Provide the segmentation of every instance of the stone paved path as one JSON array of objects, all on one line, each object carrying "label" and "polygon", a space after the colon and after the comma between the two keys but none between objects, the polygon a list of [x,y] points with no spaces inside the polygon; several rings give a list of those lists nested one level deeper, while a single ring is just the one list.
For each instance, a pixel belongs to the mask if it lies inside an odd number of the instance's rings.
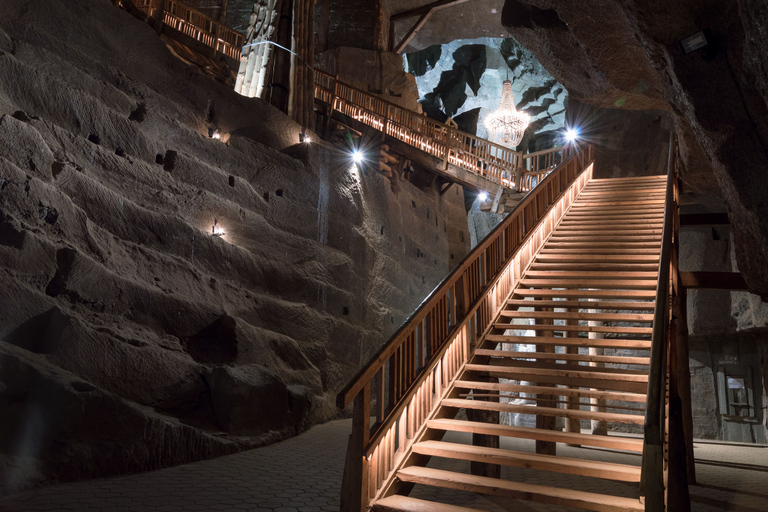
[{"label": "stone paved path", "polygon": [[[271,512],[306,512],[337,511],[347,438],[351,427],[351,420],[340,420],[317,426],[300,436],[274,445],[212,460],[142,474],[54,486],[0,499],[0,512],[62,511],[81,512],[232,511]],[[698,512],[768,512],[768,447],[757,447],[696,442],[698,485],[691,487],[692,510]],[[500,499],[457,492],[441,495],[444,501],[493,512],[568,511],[573,509]],[[593,458],[640,464],[638,455],[591,449]],[[585,489],[596,484],[566,476],[556,476],[561,484]],[[551,480],[553,476],[530,471],[524,475],[527,481],[541,483]],[[523,474],[521,470],[505,468],[505,477],[518,478]],[[416,486],[413,496],[430,497],[432,491]],[[560,446],[562,455],[574,456],[580,448]],[[634,491],[619,482],[612,491],[630,494]],[[435,467],[455,467],[462,464],[435,460]]]}]

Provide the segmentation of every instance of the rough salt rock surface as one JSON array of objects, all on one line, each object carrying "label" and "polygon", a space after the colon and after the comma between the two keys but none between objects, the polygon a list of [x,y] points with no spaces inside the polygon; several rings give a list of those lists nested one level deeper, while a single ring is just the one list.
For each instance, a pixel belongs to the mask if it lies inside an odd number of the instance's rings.
[{"label": "rough salt rock surface", "polygon": [[[151,28],[104,0],[7,0],[0,27],[0,494],[42,483],[145,470],[210,457],[277,440],[336,415],[335,393],[467,251],[466,220],[460,186],[441,198],[436,190],[402,183],[397,194],[379,173],[354,171],[342,154],[323,144],[299,145],[300,127],[262,101],[241,97],[174,58]],[[211,236],[214,223],[225,231],[224,236]],[[207,137],[216,128],[223,140]]]},{"label": "rough salt rock surface", "polygon": [[459,39],[443,45],[435,45],[421,51],[407,54],[405,58],[407,72],[415,74],[423,109],[429,116],[442,121],[448,117],[457,118],[463,114],[473,111],[476,130],[461,126],[461,128],[483,138],[488,138],[488,133],[483,122],[489,113],[498,110],[502,92],[502,83],[508,76],[512,83],[516,108],[530,114],[531,123],[526,133],[527,139],[541,132],[555,132],[564,126],[568,92],[541,65],[530,52],[513,39],[489,38],[480,38],[469,40]]},{"label": "rough salt rock surface", "polygon": [[[768,55],[765,51],[768,28],[768,6],[760,0],[742,0],[726,3],[714,0],[699,1],[579,0],[506,0],[502,14],[502,22],[512,36],[529,49],[554,77],[567,88],[572,97],[595,106],[631,109],[660,109],[670,111],[680,142],[684,180],[699,192],[725,199],[734,234],[738,264],[752,292],[768,298],[768,204],[764,200],[768,193],[765,171],[768,166]],[[715,50],[684,55],[678,41],[707,27],[714,36]]]}]

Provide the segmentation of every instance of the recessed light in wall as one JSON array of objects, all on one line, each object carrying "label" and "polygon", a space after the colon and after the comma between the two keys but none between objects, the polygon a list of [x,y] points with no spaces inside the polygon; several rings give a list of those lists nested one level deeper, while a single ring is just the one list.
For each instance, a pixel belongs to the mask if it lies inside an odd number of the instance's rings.
[{"label": "recessed light in wall", "polygon": [[224,233],[223,227],[218,224],[218,219],[214,219],[214,223],[212,227],[212,236],[215,236],[220,237],[225,235],[225,231]]}]

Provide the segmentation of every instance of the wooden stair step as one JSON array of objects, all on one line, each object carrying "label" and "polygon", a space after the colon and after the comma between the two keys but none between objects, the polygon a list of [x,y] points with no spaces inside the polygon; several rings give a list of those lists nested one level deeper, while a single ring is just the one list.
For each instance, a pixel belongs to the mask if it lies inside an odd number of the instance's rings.
[{"label": "wooden stair step", "polygon": [[616,310],[648,310],[653,311],[655,307],[655,302],[603,301],[587,301],[565,300],[538,300],[508,299],[506,304],[513,307],[549,307],[579,309]]},{"label": "wooden stair step", "polygon": [[597,247],[569,248],[558,248],[554,246],[548,247],[540,251],[539,255],[559,254],[584,255],[636,255],[657,255],[660,253],[659,248],[655,247],[647,248],[614,248],[595,246]]},{"label": "wooden stair step", "polygon": [[600,229],[589,226],[579,228],[567,226],[558,226],[554,232],[555,233],[561,235],[574,236],[589,235],[593,234],[598,235],[613,235],[636,234],[654,234],[661,235],[663,229],[642,227],[629,227],[618,229],[614,226],[606,226]]},{"label": "wooden stair step", "polygon": [[520,286],[526,286],[532,288],[584,288],[607,289],[628,289],[655,290],[657,286],[657,280],[646,280],[636,279],[632,280],[624,279],[548,279],[528,278],[526,276],[518,282]]},{"label": "wooden stair step", "polygon": [[604,271],[615,270],[636,271],[640,270],[649,271],[658,271],[658,263],[627,263],[605,262],[582,262],[572,263],[568,262],[548,263],[535,262],[531,264],[531,269],[542,270],[583,270]]},{"label": "wooden stair step", "polygon": [[522,439],[527,439],[605,448],[615,450],[622,450],[634,452],[643,452],[643,443],[642,439],[613,436],[592,435],[504,425],[490,424],[479,422],[466,421],[451,419],[438,419],[429,421],[427,425],[429,429],[436,430],[479,434]]},{"label": "wooden stair step", "polygon": [[643,440],[638,438],[630,438],[617,436],[595,435],[530,428],[451,419],[437,419],[428,421],[427,427],[433,430],[438,430],[455,432],[472,433],[512,438],[537,440],[587,446],[592,446],[617,450],[623,450],[641,453],[643,449]]},{"label": "wooden stair step", "polygon": [[633,356],[613,356],[582,354],[535,352],[507,351],[483,349],[475,349],[475,355],[493,357],[497,358],[501,357],[513,359],[531,359],[542,360],[565,361],[590,362],[616,364],[628,364],[647,365],[651,362],[649,357]]},{"label": "wooden stair step", "polygon": [[570,278],[617,279],[647,279],[658,280],[658,273],[654,271],[616,271],[612,272],[604,271],[546,271],[530,270],[525,273],[525,278]]},{"label": "wooden stair step", "polygon": [[576,409],[564,409],[553,407],[546,407],[535,405],[524,405],[465,399],[446,399],[441,402],[442,407],[491,411],[560,417],[589,420],[595,420],[627,424],[644,425],[644,415],[638,414],[637,415],[591,411]]},{"label": "wooden stair step", "polygon": [[600,325],[590,326],[571,325],[525,324],[510,324],[498,322],[494,324],[494,329],[531,331],[579,332],[607,333],[645,335],[652,335],[652,327],[635,327],[613,326]]},{"label": "wooden stair step", "polygon": [[629,314],[607,313],[600,312],[592,313],[566,312],[525,311],[502,310],[499,314],[504,317],[513,318],[548,319],[573,320],[598,321],[621,322],[634,322],[649,323],[653,321],[653,314]]},{"label": "wooden stair step", "polygon": [[657,221],[650,219],[629,220],[625,219],[616,219],[609,221],[602,219],[590,219],[572,220],[565,218],[556,228],[567,228],[576,227],[585,228],[602,229],[608,221],[613,229],[632,229],[639,226],[643,226],[652,227],[658,229],[663,229],[663,221]]},{"label": "wooden stair step", "polygon": [[585,376],[594,375],[601,379],[605,375],[617,375],[621,381],[624,377],[630,375],[638,375],[646,378],[649,372],[648,369],[637,369],[617,368],[606,366],[595,366],[587,364],[581,364],[577,361],[567,361],[560,363],[555,360],[538,359],[534,360],[497,356],[487,359],[486,355],[470,361],[472,365],[484,365],[496,367],[513,368],[517,371],[548,370],[560,373],[554,376],[563,375],[563,372],[579,372]]},{"label": "wooden stair step", "polygon": [[547,262],[557,261],[562,262],[658,262],[659,258],[659,254],[653,255],[573,255],[568,255],[556,254],[554,255],[540,254],[536,256],[536,261]]},{"label": "wooden stair step", "polygon": [[[548,386],[559,385],[575,387],[586,387],[608,391],[621,391],[635,393],[642,393],[647,392],[647,383],[612,379],[616,374],[588,372],[578,372],[570,371],[570,375],[564,375],[562,370],[537,369],[506,366],[474,365],[468,365],[465,370],[502,378],[535,383]],[[541,374],[540,371],[548,371],[553,373],[547,374]],[[643,377],[634,374],[632,377]],[[598,377],[590,379],[590,375]],[[535,369],[538,373],[532,373]]]},{"label": "wooden stair step", "polygon": [[[565,368],[545,368],[520,365],[518,361],[509,361],[509,364],[500,365],[494,364],[484,364],[468,363],[465,367],[467,371],[476,371],[492,373],[513,373],[524,374],[527,378],[514,378],[517,380],[541,383],[552,377],[567,379],[572,385],[580,379],[592,381],[610,381],[611,385],[622,382],[646,384],[648,380],[648,371],[643,372],[630,370],[615,369],[611,371],[607,368],[572,365],[557,365]],[[599,389],[614,389],[584,384],[579,387],[593,387]]]},{"label": "wooden stair step", "polygon": [[528,469],[561,473],[626,482],[639,483],[640,479],[640,467],[623,464],[610,463],[558,456],[522,452],[499,448],[493,448],[441,441],[424,441],[413,444],[412,451],[422,455],[502,465],[512,467],[522,467]]},{"label": "wooden stair step", "polygon": [[485,382],[462,380],[455,381],[455,387],[461,389],[482,390],[504,392],[524,393],[538,395],[544,395],[598,399],[627,402],[646,403],[647,395],[642,393],[619,392],[590,389],[556,387],[540,386],[532,384],[516,384],[496,382]]},{"label": "wooden stair step", "polygon": [[467,491],[530,501],[547,504],[571,507],[601,512],[613,512],[644,511],[644,507],[638,499],[618,497],[533,484],[515,482],[487,477],[476,476],[424,467],[412,466],[399,470],[397,474],[400,481],[450,489]]},{"label": "wooden stair step", "polygon": [[592,298],[596,299],[607,298],[646,299],[655,299],[655,290],[580,290],[572,289],[564,290],[542,289],[529,289],[517,288],[513,294],[517,297],[531,297],[554,298]]},{"label": "wooden stair step", "polygon": [[631,349],[650,350],[651,344],[650,340],[614,338],[604,338],[596,339],[572,337],[551,337],[506,335],[494,334],[487,334],[484,338],[484,340],[497,343],[509,343],[547,345],[573,347],[616,348]]},{"label": "wooden stair step", "polygon": [[372,509],[375,512],[482,512],[481,510],[459,506],[429,501],[398,495],[392,495],[373,502]]},{"label": "wooden stair step", "polygon": [[603,235],[575,236],[560,235],[553,233],[549,240],[563,242],[583,242],[587,241],[592,242],[611,241],[618,242],[616,241],[627,242],[635,241],[654,242],[659,242],[661,237],[654,235]]}]

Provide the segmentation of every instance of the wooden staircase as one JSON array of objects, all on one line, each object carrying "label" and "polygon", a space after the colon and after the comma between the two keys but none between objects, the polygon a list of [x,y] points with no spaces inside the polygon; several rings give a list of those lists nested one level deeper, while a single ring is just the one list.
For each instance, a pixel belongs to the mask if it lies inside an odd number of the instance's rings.
[{"label": "wooden staircase", "polygon": [[[657,284],[667,181],[665,176],[635,178],[590,180],[524,272],[487,330],[477,339],[473,352],[430,417],[396,471],[399,492],[406,495],[414,485],[465,491],[597,511],[644,510],[639,488],[641,469],[639,465],[609,463],[587,458],[606,449],[642,453],[643,438],[615,435],[597,435],[582,433],[582,420],[593,420],[619,427],[625,425],[638,431],[644,423],[654,305]],[[550,485],[537,485],[441,469],[440,461],[458,461],[468,470],[470,461],[544,472]],[[558,487],[558,474],[577,475],[591,479],[631,483],[636,489],[632,498]],[[466,511],[470,509],[395,494],[373,501],[374,511]],[[467,412],[534,414],[537,427],[507,425],[467,420]],[[467,433],[501,437],[501,447],[473,446]],[[581,450],[579,458],[556,456],[557,443],[597,448]],[[526,450],[504,448],[506,438],[516,438],[515,446],[529,445]],[[556,429],[558,420],[565,423],[565,431]]]}]

